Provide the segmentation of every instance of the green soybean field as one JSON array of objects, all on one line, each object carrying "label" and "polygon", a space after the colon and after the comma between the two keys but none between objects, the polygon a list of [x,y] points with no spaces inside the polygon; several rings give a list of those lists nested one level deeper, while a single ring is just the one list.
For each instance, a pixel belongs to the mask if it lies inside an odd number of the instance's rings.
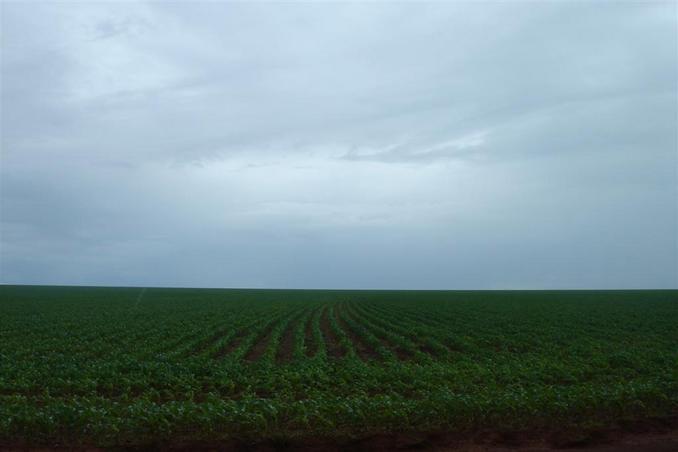
[{"label": "green soybean field", "polygon": [[431,438],[474,438],[484,442],[533,437],[558,446],[584,441],[597,432],[649,423],[666,425],[678,416],[678,291],[368,291],[193,289],[0,286],[0,447],[74,447],[240,445],[348,444],[367,438]]}]

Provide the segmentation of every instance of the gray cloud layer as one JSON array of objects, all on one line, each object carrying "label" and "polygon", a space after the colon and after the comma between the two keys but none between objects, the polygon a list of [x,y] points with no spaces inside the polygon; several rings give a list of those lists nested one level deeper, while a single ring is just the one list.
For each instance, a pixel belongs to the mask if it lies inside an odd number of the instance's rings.
[{"label": "gray cloud layer", "polygon": [[421,288],[678,287],[677,18],[675,3],[372,3],[324,4],[164,3],[24,4],[3,2],[2,6],[1,281],[7,283],[99,284],[241,287]]}]

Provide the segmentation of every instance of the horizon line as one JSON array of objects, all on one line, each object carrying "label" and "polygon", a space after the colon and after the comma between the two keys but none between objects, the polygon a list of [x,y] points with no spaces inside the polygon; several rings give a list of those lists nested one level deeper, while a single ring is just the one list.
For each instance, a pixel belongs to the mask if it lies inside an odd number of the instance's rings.
[{"label": "horizon line", "polygon": [[491,288],[476,289],[447,288],[441,289],[437,288],[417,289],[371,288],[294,288],[272,287],[245,287],[189,286],[170,286],[116,285],[82,284],[43,284],[9,283],[0,282],[0,286],[37,287],[55,287],[129,289],[162,289],[195,290],[259,290],[282,291],[382,291],[405,292],[541,292],[564,291],[570,292],[613,291],[678,291],[678,287],[668,288],[584,288]]}]

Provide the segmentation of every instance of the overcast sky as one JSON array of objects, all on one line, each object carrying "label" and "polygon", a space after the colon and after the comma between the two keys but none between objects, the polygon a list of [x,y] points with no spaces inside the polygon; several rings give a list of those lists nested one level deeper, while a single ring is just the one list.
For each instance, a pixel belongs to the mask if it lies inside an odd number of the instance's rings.
[{"label": "overcast sky", "polygon": [[8,283],[311,288],[678,288],[677,3],[550,2],[549,3],[275,3],[92,3],[2,3],[1,282]]}]

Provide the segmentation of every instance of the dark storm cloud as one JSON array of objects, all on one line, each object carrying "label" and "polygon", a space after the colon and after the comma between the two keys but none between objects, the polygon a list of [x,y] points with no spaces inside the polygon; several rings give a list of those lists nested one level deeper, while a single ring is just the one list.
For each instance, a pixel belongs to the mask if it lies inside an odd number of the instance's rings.
[{"label": "dark storm cloud", "polygon": [[52,283],[280,287],[507,288],[578,287],[678,287],[677,24],[674,3],[523,3],[275,4],[212,3],[2,4],[2,263],[3,283]]}]

